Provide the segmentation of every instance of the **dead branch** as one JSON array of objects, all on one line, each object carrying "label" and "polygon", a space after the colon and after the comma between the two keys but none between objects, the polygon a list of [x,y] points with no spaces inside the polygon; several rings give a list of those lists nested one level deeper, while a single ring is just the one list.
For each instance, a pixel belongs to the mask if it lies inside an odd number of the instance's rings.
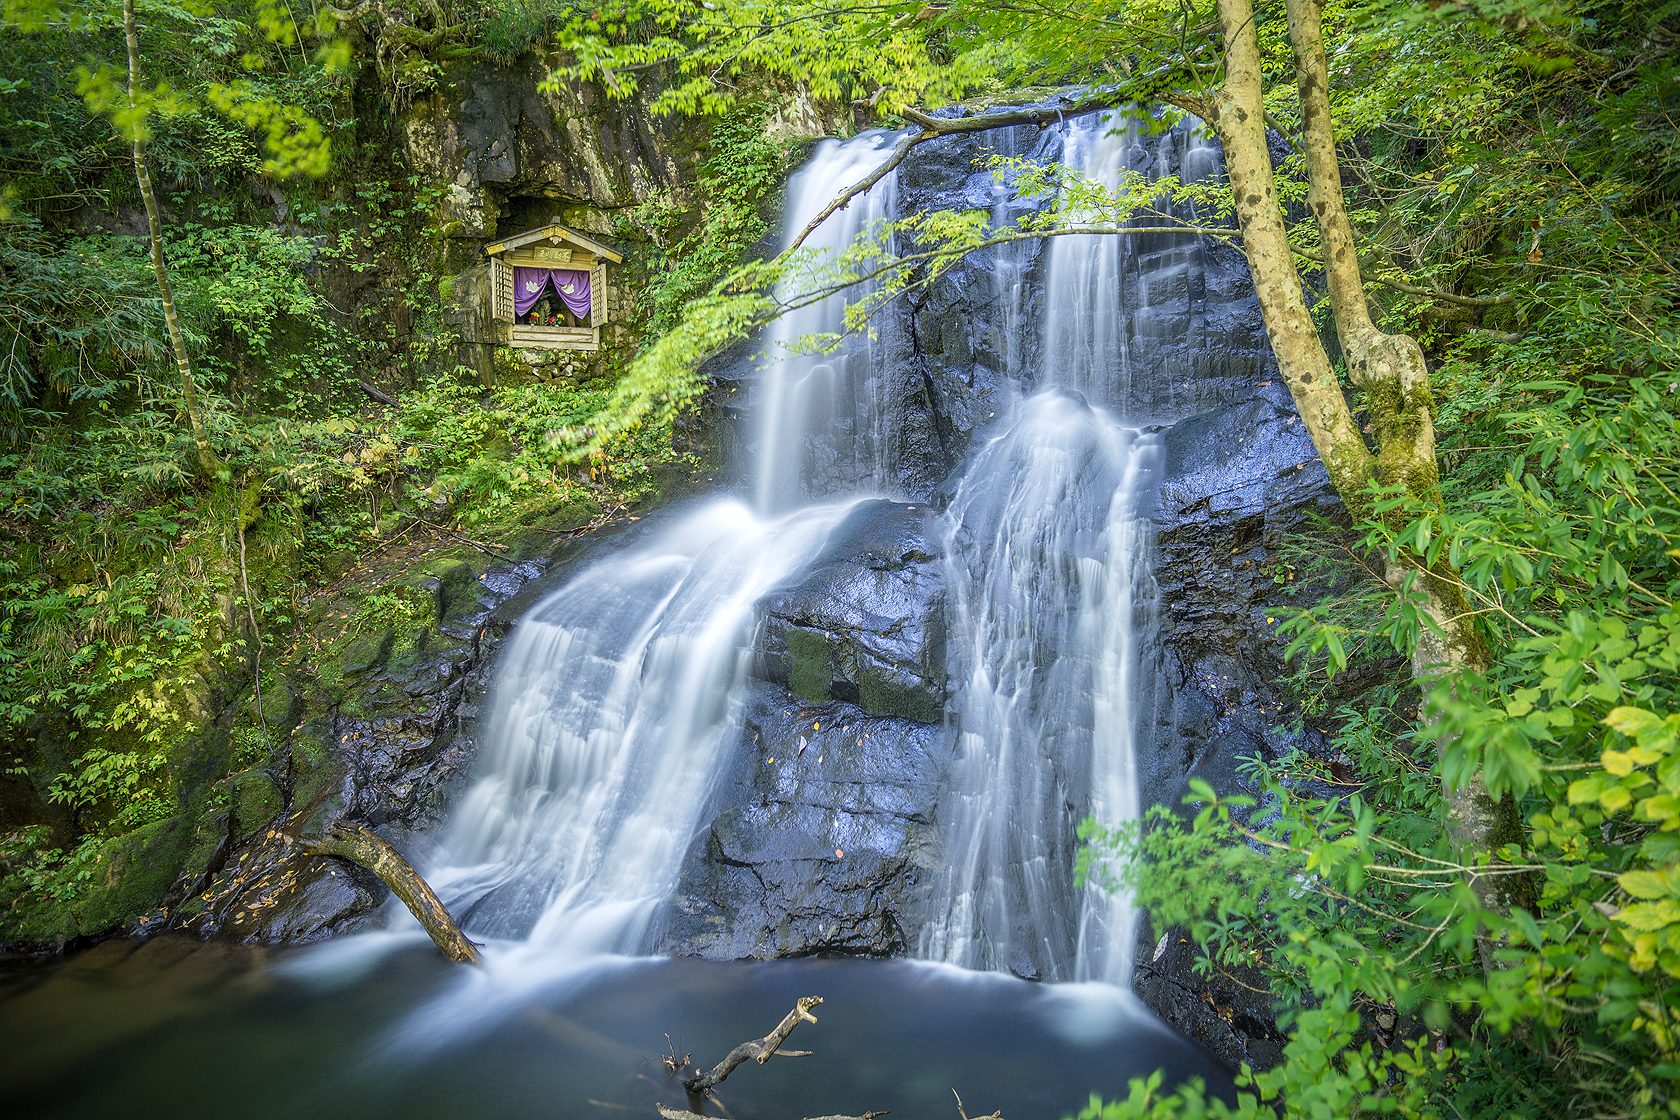
[{"label": "dead branch", "polygon": [[[671,1108],[658,1103],[656,1107],[660,1116],[666,1120],[716,1120],[687,1110]],[[890,1110],[866,1112],[858,1116],[833,1115],[809,1118],[806,1120],[869,1120],[890,1115]],[[977,1118],[977,1120],[985,1120],[985,1118]]]},{"label": "dead branch", "polygon": [[366,394],[372,398],[391,407],[399,407],[399,401],[363,380],[358,382],[358,387]]},{"label": "dead branch", "polygon": [[[730,1051],[728,1055],[711,1070],[684,1080],[682,1085],[691,1093],[703,1092],[721,1083],[738,1066],[750,1058],[762,1065],[775,1055],[792,1030],[802,1021],[817,1023],[816,1017],[810,1014],[810,1009],[822,1003],[822,997],[800,997],[794,1007],[774,1029],[762,1038],[742,1043]],[[786,1057],[809,1056],[809,1051],[791,1051],[782,1053]]]},{"label": "dead branch", "polygon": [[405,510],[393,501],[392,509],[400,515],[411,518],[420,524],[443,533],[488,555],[511,564],[519,563],[516,559],[498,551],[455,530],[423,518],[418,513]]},{"label": "dead branch", "polygon": [[465,935],[429,886],[403,857],[391,845],[362,825],[338,821],[318,840],[298,840],[298,847],[305,855],[334,856],[348,860],[372,871],[401,899],[446,957],[456,962],[477,965],[481,963],[478,947]]},{"label": "dead branch", "polygon": [[1000,1110],[994,1111],[994,1113],[983,1116],[973,1117],[969,1117],[965,1110],[959,1094],[953,1087],[953,1094],[956,1099],[958,1109],[961,1120],[1003,1120]]}]

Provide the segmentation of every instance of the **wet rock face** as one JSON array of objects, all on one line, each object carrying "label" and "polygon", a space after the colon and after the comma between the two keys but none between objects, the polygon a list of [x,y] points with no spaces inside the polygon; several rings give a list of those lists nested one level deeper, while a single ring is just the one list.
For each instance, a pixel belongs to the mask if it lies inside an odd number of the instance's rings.
[{"label": "wet rock face", "polygon": [[[1179,422],[1165,432],[1167,459],[1159,499],[1155,572],[1159,590],[1159,639],[1152,656],[1162,698],[1138,759],[1143,803],[1178,807],[1191,777],[1200,777],[1226,795],[1247,790],[1239,763],[1257,755],[1273,761],[1295,747],[1322,757],[1329,752],[1329,736],[1302,714],[1275,626],[1286,608],[1316,601],[1330,590],[1321,578],[1282,562],[1279,554],[1291,537],[1313,530],[1315,522],[1346,526],[1348,519],[1285,388],[1274,378],[1252,385],[1247,399]],[[1154,931],[1143,922],[1136,948],[1134,989],[1168,1023],[1201,1043],[1232,1067],[1246,1061],[1259,1070],[1277,1064],[1283,1044],[1260,973],[1242,968],[1204,977],[1194,971],[1195,950],[1180,930]],[[1352,701],[1397,662],[1339,675],[1319,701],[1329,711]]]},{"label": "wet rock face", "polygon": [[833,532],[825,548],[802,579],[769,595],[760,605],[764,621],[758,651],[759,675],[811,702],[842,700],[857,704],[866,712],[929,722],[942,718],[945,696],[944,582],[933,531],[933,512],[929,506],[877,500],[860,503]]},{"label": "wet rock face", "polygon": [[302,943],[381,924],[377,910],[389,893],[373,874],[340,860],[294,855],[293,844],[300,835],[317,833],[341,818],[364,822],[413,858],[445,820],[451,796],[465,779],[476,752],[473,727],[488,684],[489,656],[523,607],[519,593],[544,571],[541,564],[530,562],[491,569],[478,578],[466,564],[446,564],[414,586],[435,605],[434,622],[417,633],[375,632],[345,649],[342,681],[305,688],[296,699],[301,718],[290,735],[287,768],[278,785],[286,807],[264,820],[246,820],[252,806],[267,804],[260,789],[235,803],[242,840],[209,884],[196,884],[174,915],[179,926],[198,934],[245,942]]},{"label": "wet rock face", "polygon": [[792,957],[826,953],[874,956],[904,955],[914,943],[920,893],[937,865],[938,838],[933,818],[952,753],[952,732],[941,724],[945,707],[944,584],[933,512],[926,505],[875,500],[860,503],[833,531],[823,550],[801,577],[763,599],[754,680],[745,695],[742,738],[712,795],[709,823],[688,853],[677,892],[669,905],[659,951],[719,958]]},{"label": "wet rock face", "polygon": [[1274,561],[1289,537],[1311,530],[1315,521],[1346,523],[1346,514],[1284,387],[1275,380],[1253,386],[1249,400],[1179,422],[1164,433],[1168,459],[1158,501],[1156,574],[1160,607],[1156,671],[1165,686],[1152,746],[1141,760],[1144,803],[1177,805],[1188,777],[1201,776],[1223,791],[1238,787],[1237,763],[1259,752],[1273,758],[1296,741],[1281,729],[1295,713],[1284,682],[1290,671],[1281,654],[1287,643],[1274,632],[1282,610],[1313,589],[1286,579]]},{"label": "wet rock face", "polygon": [[941,725],[872,715],[845,701],[809,705],[781,687],[758,681],[747,690],[741,745],[713,795],[713,818],[689,852],[679,886],[666,914],[658,952],[728,959],[807,956],[826,953],[872,956],[904,955],[915,942],[919,893],[937,869],[938,847],[932,816],[952,753],[951,733]]},{"label": "wet rock face", "polygon": [[374,874],[349,862],[330,860],[310,860],[319,867],[274,875],[255,887],[242,892],[237,902],[228,908],[217,932],[219,938],[238,942],[272,944],[307,944],[375,924],[375,910],[390,893]]}]

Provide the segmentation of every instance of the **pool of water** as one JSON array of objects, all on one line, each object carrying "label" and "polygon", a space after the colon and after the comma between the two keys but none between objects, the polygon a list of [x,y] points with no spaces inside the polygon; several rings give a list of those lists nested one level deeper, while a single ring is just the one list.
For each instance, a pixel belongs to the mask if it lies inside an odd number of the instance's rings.
[{"label": "pool of water", "polygon": [[108,942],[64,961],[0,961],[0,1112],[12,1117],[221,1117],[583,1118],[654,1117],[656,1103],[697,1108],[662,1062],[671,1047],[707,1068],[736,1044],[768,1032],[802,995],[822,996],[816,1024],[800,1024],[787,1045],[815,1055],[742,1065],[704,1111],[738,1120],[776,1120],[890,1109],[897,1118],[957,1117],[953,1089],[973,1116],[1000,1110],[1007,1120],[1054,1120],[1077,1112],[1093,1092],[1120,1096],[1131,1078],[1164,1068],[1169,1085],[1198,1074],[1227,1094],[1230,1086],[1211,1059],[1158,1023],[1129,996],[1104,985],[1047,985],[908,962],[829,960],[754,962],[611,958],[581,962],[547,958],[523,946],[493,949],[483,970],[452,965],[414,936],[374,933],[304,949],[266,950],[173,938]]}]

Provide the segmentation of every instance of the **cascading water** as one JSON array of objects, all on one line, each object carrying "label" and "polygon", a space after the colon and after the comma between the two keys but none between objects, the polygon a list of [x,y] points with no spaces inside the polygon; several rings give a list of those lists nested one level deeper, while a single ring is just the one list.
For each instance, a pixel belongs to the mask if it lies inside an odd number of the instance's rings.
[{"label": "cascading water", "polygon": [[[1163,386],[1134,386],[1139,372],[1159,381],[1166,372],[1134,361],[1140,348],[1154,355],[1165,335],[1177,330],[1179,347],[1192,317],[1190,284],[1200,250],[1195,236],[1059,237],[1046,254],[1041,380],[1049,386],[1024,400],[966,470],[946,515],[948,579],[952,588],[951,653],[959,752],[945,804],[946,860],[920,940],[919,955],[955,964],[1053,980],[1128,982],[1134,928],[1128,901],[1092,886],[1076,891],[1070,875],[1077,820],[1088,813],[1107,824],[1135,818],[1138,808],[1135,756],[1154,701],[1140,646],[1154,628],[1152,503],[1165,452],[1158,436],[1095,405],[1157,407]],[[1142,163],[1145,117],[1113,113],[1070,127],[1062,162],[1112,189],[1129,163]],[[1186,182],[1217,170],[1210,144],[1192,128],[1178,162]]]},{"label": "cascading water", "polygon": [[[1126,398],[1131,382],[1130,346],[1122,306],[1124,237],[1104,234],[1055,238],[1047,249],[1048,263],[1043,331],[1045,379],[1100,401]],[[1096,123],[1070,128],[1062,163],[1112,191],[1118,187],[1125,168],[1125,156],[1136,140],[1140,126],[1136,119],[1103,114]]]},{"label": "cascading water", "polygon": [[776,519],[761,519],[740,503],[724,501],[695,512],[649,546],[591,568],[546,600],[523,620],[504,658],[481,778],[463,799],[451,844],[431,881],[471,933],[557,945],[579,954],[638,952],[651,914],[674,888],[678,869],[737,721],[735,694],[745,680],[750,658],[747,647],[757,599],[808,562],[846,506],[817,507]]},{"label": "cascading water", "polygon": [[[1124,425],[1100,404],[1131,395],[1127,345],[1158,304],[1138,295],[1185,264],[1153,241],[1148,264],[1119,237],[1063,238],[1045,258],[1042,390],[1016,402],[966,470],[944,517],[954,717],[960,745],[942,812],[947,866],[919,937],[918,956],[974,968],[1061,980],[1125,981],[1132,933],[1127,904],[1070,882],[1078,817],[1124,821],[1138,812],[1133,758],[1151,694],[1138,649],[1152,622],[1151,505],[1163,450],[1156,434]],[[653,915],[675,890],[683,858],[738,729],[756,602],[811,561],[849,504],[796,509],[813,491],[812,456],[826,484],[890,481],[867,341],[821,356],[777,355],[762,379],[753,508],[729,501],[705,506],[651,544],[588,570],[529,614],[504,657],[480,779],[462,801],[452,838],[430,876],[470,932],[561,947],[578,954],[644,952]],[[790,238],[839,189],[865,176],[886,157],[890,136],[825,143],[789,184],[786,234]],[[1112,183],[1139,127],[1118,117],[1072,126],[1065,157],[1079,170]],[[835,251],[892,211],[891,176],[822,227],[814,248]],[[840,297],[791,313],[770,332],[773,354],[806,335],[843,329]],[[1013,285],[1005,301],[1019,309],[1022,292]]]},{"label": "cascading water", "polygon": [[1001,970],[1047,980],[1122,979],[1129,926],[1125,904],[1093,891],[1082,906],[1071,882],[1073,805],[1113,822],[1135,816],[1134,751],[1138,614],[1151,599],[1148,505],[1161,452],[1158,436],[1123,427],[1072,392],[1050,388],[1022,402],[1007,429],[974,458],[947,513],[947,571],[952,593],[951,651],[960,744],[946,815],[946,874],[921,942],[921,955],[970,968]]},{"label": "cascading water", "polygon": [[[893,444],[868,384],[875,369],[870,338],[850,338],[829,354],[797,351],[801,339],[843,331],[845,306],[861,293],[841,292],[781,316],[768,331],[768,360],[756,428],[755,506],[763,513],[789,510],[824,488],[813,480],[818,475],[848,491],[881,484],[891,476],[890,450]],[[789,179],[782,242],[788,245],[842,188],[864,180],[890,156],[894,135],[873,131],[845,142],[827,140],[819,144],[811,160]],[[893,214],[895,176],[890,174],[819,226],[802,246],[813,254],[812,275]],[[798,291],[805,285],[794,283],[783,286]]]},{"label": "cascading water", "polygon": [[[830,437],[826,424],[868,432],[867,347],[855,346],[822,359],[773,353],[762,423],[754,510],[732,499],[709,503],[642,548],[591,567],[528,613],[503,657],[478,778],[461,802],[450,839],[429,870],[429,880],[469,933],[559,948],[571,957],[645,951],[649,921],[676,886],[680,865],[739,726],[738,696],[748,674],[757,601],[809,562],[852,502],[798,509],[801,447]],[[790,239],[836,192],[868,175],[886,156],[886,140],[873,133],[845,143],[827,141],[788,185],[787,235]],[[890,206],[890,177],[822,227],[813,249],[841,248]],[[772,331],[772,352],[805,335],[843,329],[843,297],[788,314]]]}]

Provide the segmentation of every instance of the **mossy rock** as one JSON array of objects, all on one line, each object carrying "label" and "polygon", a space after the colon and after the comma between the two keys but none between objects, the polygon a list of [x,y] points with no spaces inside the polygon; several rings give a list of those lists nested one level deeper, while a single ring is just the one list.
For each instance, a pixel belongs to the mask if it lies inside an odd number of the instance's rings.
[{"label": "mossy rock", "polygon": [[912,673],[889,670],[874,664],[861,665],[859,674],[860,704],[865,710],[875,714],[905,718],[927,723],[936,722],[942,718],[942,708],[930,694],[925,683]]},{"label": "mossy rock", "polygon": [[463,603],[477,604],[476,590],[478,573],[473,564],[459,558],[443,560],[431,567],[431,575],[439,580],[444,588],[446,613],[454,613]]},{"label": "mossy rock", "polygon": [[319,559],[316,564],[318,574],[323,582],[332,582],[342,577],[356,566],[357,552],[347,549],[327,554]]},{"label": "mossy rock", "polygon": [[391,655],[398,630],[393,626],[384,626],[360,633],[347,644],[337,659],[342,674],[346,676],[370,671],[382,667]]},{"label": "mossy rock", "polygon": [[321,789],[336,779],[338,770],[333,751],[333,744],[321,737],[316,726],[306,724],[295,732],[291,744],[291,776],[295,803],[304,804],[313,801]]},{"label": "mossy rock", "polygon": [[5,931],[8,937],[25,943],[48,944],[106,932],[156,908],[174,883],[192,847],[195,832],[180,819],[172,816],[103,843],[92,861],[93,875],[83,886],[81,896],[65,904],[33,899],[7,916]]},{"label": "mossy rock", "polygon": [[231,795],[235,839],[241,841],[259,829],[284,808],[284,799],[270,775],[263,770],[254,768],[232,775],[228,781]]}]

